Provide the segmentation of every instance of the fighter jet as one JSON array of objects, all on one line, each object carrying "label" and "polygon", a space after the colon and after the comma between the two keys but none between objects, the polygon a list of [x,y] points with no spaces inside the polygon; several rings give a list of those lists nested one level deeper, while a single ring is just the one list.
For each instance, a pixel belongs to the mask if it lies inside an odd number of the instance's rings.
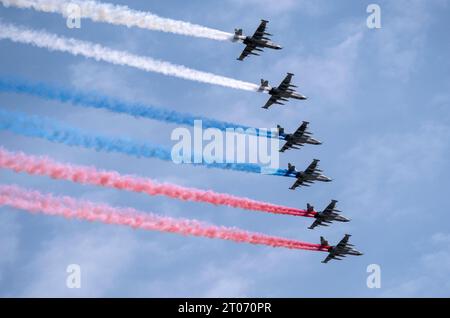
[{"label": "fighter jet", "polygon": [[261,48],[282,49],[280,45],[274,43],[267,37],[272,35],[266,32],[266,24],[269,22],[265,20],[261,20],[261,22],[259,26],[255,32],[252,37],[243,35],[242,29],[235,29],[235,33],[233,38],[233,42],[242,41],[246,46],[241,54],[237,59],[242,61],[249,55],[255,55],[259,56],[259,54],[253,51],[264,52]]},{"label": "fighter jet", "polygon": [[267,109],[274,104],[284,105],[285,104],[279,101],[288,101],[288,98],[292,98],[296,99],[305,100],[308,98],[301,94],[296,92],[293,88],[298,86],[291,84],[293,73],[287,73],[286,76],[278,87],[271,87],[267,80],[261,79],[261,84],[258,91],[262,92],[263,91],[267,91],[271,96],[267,103],[261,108]]},{"label": "fighter jet", "polygon": [[306,170],[302,171],[297,171],[294,166],[288,163],[288,168],[286,171],[285,176],[289,176],[297,178],[296,182],[289,189],[294,190],[300,186],[309,186],[316,181],[329,182],[333,180],[322,174],[322,170],[318,169],[317,168],[319,160],[315,158],[312,163],[308,166]]},{"label": "fighter jet", "polygon": [[328,248],[329,255],[322,261],[322,263],[326,263],[332,259],[341,260],[343,259],[338,257],[346,257],[346,255],[350,255],[359,256],[364,254],[358,251],[359,250],[354,249],[352,244],[348,243],[349,239],[351,235],[347,234],[345,234],[344,238],[335,246],[329,246],[329,242],[322,237],[321,238],[321,246],[325,247],[329,247]]},{"label": "fighter jet", "polygon": [[279,136],[286,141],[286,142],[279,151],[282,152],[289,149],[301,149],[297,146],[303,146],[306,142],[307,144],[320,145],[321,142],[311,137],[312,134],[306,130],[309,122],[303,121],[301,126],[292,134],[286,134],[281,126],[277,124],[278,134]]},{"label": "fighter jet", "polygon": [[[335,206],[338,201],[336,200],[332,200],[330,204],[322,211],[315,214],[314,213],[314,218],[316,219],[309,228],[309,229],[313,229],[317,226],[327,226],[333,222],[331,221],[347,222],[351,221],[349,219],[339,214],[339,210],[335,209]],[[307,206],[307,212],[309,213],[313,213],[315,208],[308,203]]]}]

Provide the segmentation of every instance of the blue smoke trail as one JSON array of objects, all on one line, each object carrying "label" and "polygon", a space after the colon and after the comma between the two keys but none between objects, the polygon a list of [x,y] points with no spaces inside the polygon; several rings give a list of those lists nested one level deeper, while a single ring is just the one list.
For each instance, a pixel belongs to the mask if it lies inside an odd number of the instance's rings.
[{"label": "blue smoke trail", "polygon": [[264,131],[246,126],[212,119],[201,116],[195,116],[190,114],[159,108],[138,103],[131,103],[96,94],[92,92],[82,92],[60,87],[58,87],[42,83],[34,83],[21,79],[0,77],[0,91],[31,95],[47,99],[70,103],[77,106],[87,106],[99,109],[104,109],[137,117],[141,117],[171,123],[190,126],[194,125],[194,120],[201,120],[203,128],[216,128],[225,132],[227,128],[249,130],[248,134],[273,138],[278,138],[278,136],[273,135],[270,130]]},{"label": "blue smoke trail", "polygon": [[[71,127],[50,119],[37,116],[30,116],[16,112],[11,112],[0,110],[0,130],[6,130],[29,137],[36,137],[45,139],[52,142],[61,143],[70,146],[79,146],[99,151],[116,152],[138,157],[156,158],[167,161],[172,161],[171,151],[167,148],[160,146],[147,143],[139,143],[126,139],[94,135]],[[256,173],[265,173],[262,167],[256,164],[238,163],[204,163],[194,163],[194,165],[202,165],[208,167]]]}]

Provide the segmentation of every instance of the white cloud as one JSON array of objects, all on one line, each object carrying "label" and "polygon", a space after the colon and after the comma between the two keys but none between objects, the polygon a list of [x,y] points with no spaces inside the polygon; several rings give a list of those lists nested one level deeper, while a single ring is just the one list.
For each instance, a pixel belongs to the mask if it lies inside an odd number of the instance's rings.
[{"label": "white cloud", "polygon": [[326,6],[318,1],[308,0],[280,0],[276,1],[270,0],[248,0],[244,1],[234,0],[235,5],[250,7],[267,13],[268,14],[277,15],[289,12],[293,10],[300,10],[305,13],[312,16],[317,16],[322,14],[328,11]]},{"label": "white cloud", "polygon": [[[70,226],[64,225],[66,235],[57,235],[50,241],[43,243],[35,259],[25,266],[24,270],[30,274],[25,277],[30,277],[22,296],[30,297],[100,297],[108,294],[116,285],[116,279],[120,277],[130,265],[139,246],[139,243],[132,232],[115,227],[81,230],[80,224],[71,224],[77,227],[77,232],[70,231]],[[81,266],[81,289],[70,289],[66,287],[67,274],[66,269],[69,264],[77,264]]]},{"label": "white cloud", "polygon": [[[373,215],[367,212],[366,216],[379,217],[385,217],[389,215],[394,215],[393,210],[400,214],[405,212],[393,206],[398,202],[397,193],[408,193],[411,186],[420,185],[432,182],[441,174],[447,158],[445,154],[448,150],[448,140],[450,136],[450,132],[447,127],[430,122],[423,124],[413,131],[386,133],[372,137],[365,138],[361,143],[341,156],[340,161],[352,164],[347,168],[350,173],[347,177],[349,186],[343,190],[345,196],[352,198],[355,205],[366,211],[373,211]],[[377,210],[373,210],[373,202],[377,202]]]},{"label": "white cloud", "polygon": [[447,297],[450,293],[450,283],[447,278],[450,274],[450,234],[440,232],[434,234],[428,241],[423,243],[421,247],[423,254],[418,256],[419,261],[416,265],[405,269],[404,276],[413,278],[406,279],[402,277],[397,278],[396,281],[405,280],[397,286],[387,289],[382,295],[386,297],[428,297],[433,296]]},{"label": "white cloud", "polygon": [[[194,243],[190,241],[183,244],[182,250],[174,251],[171,262],[177,268],[178,264],[186,264],[181,267],[162,277],[156,275],[153,280],[139,283],[134,286],[133,295],[152,297],[268,297],[280,294],[283,295],[283,286],[273,286],[270,290],[263,288],[268,279],[274,279],[273,276],[267,278],[267,273],[278,273],[288,269],[290,264],[302,260],[302,273],[295,273],[296,277],[307,275],[315,267],[311,263],[318,260],[307,252],[299,254],[294,252],[285,251],[267,250],[267,248],[251,250],[247,253],[238,253],[231,257],[223,255],[214,258],[214,252],[208,252],[209,257],[200,256],[205,254],[203,243],[199,242]],[[191,258],[198,254],[201,259],[198,266],[192,267]],[[213,244],[220,244],[218,241]]]},{"label": "white cloud", "polygon": [[448,244],[450,247],[450,233],[446,233],[438,232],[439,233],[435,233],[432,237],[432,242],[435,243],[441,243]]},{"label": "white cloud", "polygon": [[344,100],[348,101],[349,96],[354,89],[357,81],[356,72],[357,58],[358,60],[360,46],[363,35],[363,31],[356,31],[347,36],[339,41],[337,45],[325,49],[320,55],[312,54],[305,56],[292,56],[278,61],[276,68],[282,72],[287,70],[295,72],[299,72],[294,82],[301,85],[299,90],[309,96],[320,96],[323,100],[335,103],[340,103]]},{"label": "white cloud", "polygon": [[400,285],[394,288],[390,288],[385,291],[382,293],[382,297],[412,297],[416,296],[416,298],[418,294],[426,285],[426,278],[422,277],[417,277],[417,278],[401,283]]},{"label": "white cloud", "polygon": [[205,283],[209,282],[209,286],[205,290],[202,297],[246,297],[250,289],[251,285],[248,278],[235,272],[234,269],[219,267],[215,263],[214,267],[208,269],[204,276],[202,278],[205,282]]},{"label": "white cloud", "polygon": [[409,1],[407,0],[391,1],[386,5],[382,6],[382,28],[372,32],[378,32],[377,37],[376,46],[378,49],[380,71],[386,76],[397,80],[408,81],[421,64],[426,61],[421,60],[421,55],[425,47],[428,28],[432,19],[431,10],[447,5],[445,1],[440,3],[420,0]]},{"label": "white cloud", "polygon": [[20,233],[20,225],[18,224],[16,215],[13,210],[8,208],[2,207],[0,213],[0,284],[4,274],[5,267],[11,264],[14,264],[17,259],[19,253]]},{"label": "white cloud", "polygon": [[117,73],[113,68],[107,67],[107,65],[86,61],[70,64],[69,71],[71,76],[70,80],[72,85],[78,89],[93,91],[97,90],[115,97],[120,93],[121,98],[136,98],[137,92],[130,79],[122,73],[119,77]]}]

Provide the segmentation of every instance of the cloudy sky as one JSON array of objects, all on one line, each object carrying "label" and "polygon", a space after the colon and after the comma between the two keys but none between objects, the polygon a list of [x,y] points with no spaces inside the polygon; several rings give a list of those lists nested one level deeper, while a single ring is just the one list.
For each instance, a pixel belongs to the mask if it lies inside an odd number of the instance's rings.
[{"label": "cloudy sky", "polygon": [[[280,123],[289,131],[296,128],[302,120],[310,121],[310,129],[324,144],[287,152],[279,158],[283,166],[290,162],[304,168],[313,158],[321,158],[321,167],[334,181],[292,191],[287,190],[293,179],[195,167],[71,147],[0,131],[0,144],[8,149],[49,156],[61,161],[94,166],[205,189],[210,189],[304,209],[308,201],[320,210],[332,199],[339,200],[338,206],[353,222],[308,231],[311,219],[272,215],[143,195],[0,171],[1,182],[118,206],[128,206],[169,216],[193,218],[223,225],[313,242],[323,236],[335,243],[346,233],[353,234],[352,241],[365,255],[323,265],[324,253],[280,249],[162,233],[139,231],[114,226],[33,215],[7,207],[0,207],[0,296],[151,296],[213,296],[315,297],[326,296],[450,296],[450,217],[446,195],[450,187],[449,158],[450,120],[449,1],[377,1],[381,8],[382,29],[368,29],[366,8],[370,1],[348,1],[338,4],[334,1],[290,0],[212,1],[114,1],[133,8],[230,32],[237,26],[252,34],[261,17],[270,20],[269,31],[284,48],[280,51],[267,51],[260,57],[251,57],[243,62],[235,61],[243,45],[112,25],[82,20],[81,29],[67,29],[65,20],[58,15],[0,7],[0,20],[80,39],[255,83],[263,77],[276,84],[288,72],[295,72],[294,82],[309,99],[266,110],[260,108],[268,96],[175,78],[0,40],[0,77],[7,78],[12,76],[95,92],[119,98],[257,127],[272,127]],[[170,133],[178,126],[11,93],[0,93],[0,108],[50,117],[90,131],[171,146]],[[66,288],[66,269],[69,264],[80,264],[82,283],[80,290]],[[381,266],[381,289],[369,289],[366,283],[370,263]]]}]

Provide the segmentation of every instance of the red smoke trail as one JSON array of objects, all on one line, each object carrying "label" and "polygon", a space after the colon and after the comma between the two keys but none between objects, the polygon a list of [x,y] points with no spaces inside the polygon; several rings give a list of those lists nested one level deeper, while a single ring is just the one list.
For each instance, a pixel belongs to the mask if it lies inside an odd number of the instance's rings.
[{"label": "red smoke trail", "polygon": [[25,172],[29,174],[48,176],[55,179],[62,179],[85,184],[89,184],[136,192],[141,192],[151,195],[162,195],[182,200],[210,203],[217,205],[223,205],[250,210],[298,216],[313,217],[316,212],[309,213],[304,210],[286,207],[268,203],[216,192],[184,187],[166,183],[158,183],[152,180],[128,175],[121,175],[117,172],[111,171],[99,171],[92,167],[76,166],[57,162],[46,157],[38,157],[27,155],[23,153],[16,153],[8,151],[0,147],[0,168],[5,168],[13,170],[16,172]]},{"label": "red smoke trail", "polygon": [[244,231],[236,228],[230,228],[205,224],[195,220],[178,219],[160,216],[149,213],[142,213],[130,208],[116,208],[103,204],[97,204],[86,201],[81,201],[68,197],[57,197],[50,194],[42,194],[36,191],[31,191],[14,186],[0,185],[0,206],[9,206],[28,211],[32,213],[42,213],[46,215],[61,216],[71,219],[78,219],[132,227],[136,229],[151,230],[212,238],[216,238],[238,242],[242,242],[266,245],[274,247],[283,247],[291,249],[299,249],[315,251],[326,251],[326,247],[320,245],[282,238]]}]

